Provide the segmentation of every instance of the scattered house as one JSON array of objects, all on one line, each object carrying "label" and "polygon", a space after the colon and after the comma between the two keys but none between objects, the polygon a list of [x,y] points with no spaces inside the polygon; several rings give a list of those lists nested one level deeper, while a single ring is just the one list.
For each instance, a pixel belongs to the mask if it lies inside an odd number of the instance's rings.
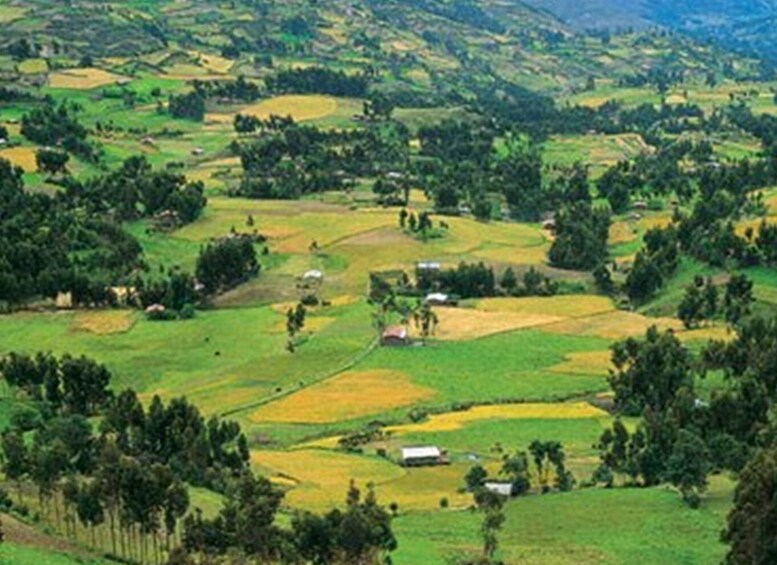
[{"label": "scattered house", "polygon": [[166,309],[164,305],[158,304],[152,304],[145,309],[145,313],[150,316],[157,315],[161,315],[165,313]]},{"label": "scattered house", "polygon": [[401,465],[407,467],[432,466],[443,465],[448,463],[445,453],[435,446],[424,446],[420,447],[405,447],[401,449]]},{"label": "scattered house", "polygon": [[694,401],[694,408],[697,409],[706,409],[710,408],[710,403],[701,399],[697,398]]},{"label": "scattered house", "polygon": [[154,228],[159,231],[171,231],[177,228],[180,223],[178,213],[170,210],[165,210],[155,215],[152,219],[152,223]]},{"label": "scattered house", "polygon": [[200,156],[204,155],[204,151],[202,148],[198,147],[192,150],[192,155],[196,156]]},{"label": "scattered house", "polygon": [[422,262],[417,262],[416,266],[416,270],[420,272],[439,272],[441,269],[441,263],[437,262],[429,261],[420,261]]},{"label": "scattered house", "polygon": [[137,296],[136,287],[118,286],[113,287],[109,287],[109,291],[115,298],[117,306],[125,307],[136,301]]},{"label": "scattered house", "polygon": [[425,302],[431,306],[453,306],[457,305],[457,301],[447,294],[443,293],[431,293],[425,297]]},{"label": "scattered house", "polygon": [[148,136],[146,136],[140,140],[141,145],[149,146],[153,146],[155,145],[155,141],[152,137]]},{"label": "scattered house", "polygon": [[409,338],[408,331],[405,327],[399,326],[394,326],[385,329],[381,336],[381,344],[385,346],[405,346],[411,343]]},{"label": "scattered house", "polygon": [[637,221],[641,220],[643,216],[641,214],[634,212],[636,213],[632,213],[629,217],[631,221]]},{"label": "scattered house", "polygon": [[542,228],[547,231],[551,232],[555,232],[556,230],[556,220],[554,219],[547,219],[542,222]]},{"label": "scattered house", "polygon": [[318,270],[310,270],[305,273],[302,278],[306,281],[317,282],[322,281],[324,277],[323,271]]},{"label": "scattered house", "polygon": [[123,87],[129,85],[132,81],[131,79],[127,78],[123,78],[116,81],[117,86]]},{"label": "scattered house", "polygon": [[73,308],[73,298],[71,292],[59,292],[55,299],[55,307],[60,310],[68,310]]},{"label": "scattered house", "polygon": [[401,180],[405,177],[404,176],[403,174],[398,172],[392,171],[393,172],[389,172],[386,174],[386,178],[390,180]]},{"label": "scattered house", "polygon": [[508,497],[512,497],[514,493],[513,487],[512,483],[506,482],[487,482],[482,486],[488,491],[501,496]]},{"label": "scattered house", "polygon": [[648,205],[647,202],[643,201],[637,201],[635,202],[634,202],[632,207],[634,210],[643,211],[648,209]]},{"label": "scattered house", "polygon": [[7,145],[8,144],[8,140],[4,138],[0,138],[0,147],[3,147]]},{"label": "scattered house", "polygon": [[351,117],[351,121],[356,122],[362,122],[366,121],[366,117],[362,114],[353,114]]}]

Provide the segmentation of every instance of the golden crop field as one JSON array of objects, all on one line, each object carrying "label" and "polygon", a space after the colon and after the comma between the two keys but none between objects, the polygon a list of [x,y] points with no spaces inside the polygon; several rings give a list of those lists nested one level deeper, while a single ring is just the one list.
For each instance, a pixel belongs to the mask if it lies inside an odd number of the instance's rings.
[{"label": "golden crop field", "polygon": [[591,316],[613,311],[615,309],[611,299],[602,296],[586,295],[560,295],[551,297],[499,298],[494,298],[479,300],[476,304],[477,309],[486,312],[500,313],[505,312],[529,315],[540,315],[567,318],[577,318]]},{"label": "golden crop field", "polygon": [[207,121],[224,122],[232,122],[236,113],[247,115],[252,115],[262,119],[266,119],[273,115],[284,116],[290,116],[297,122],[319,119],[332,115],[337,111],[338,103],[336,99],[328,96],[314,95],[285,95],[271,98],[249,106],[243,107],[237,112],[233,113],[213,113],[206,116]]},{"label": "golden crop field", "polygon": [[615,340],[643,335],[651,326],[655,325],[663,330],[668,329],[679,331],[683,329],[682,323],[678,320],[670,318],[649,318],[633,312],[613,311],[598,315],[572,319],[544,326],[543,331],[568,335],[580,335],[593,336]]},{"label": "golden crop field", "polygon": [[423,422],[406,424],[388,427],[386,431],[390,431],[395,435],[414,433],[426,433],[454,431],[465,427],[468,423],[484,420],[509,419],[579,419],[598,418],[607,416],[606,412],[586,402],[575,402],[571,403],[532,403],[476,406],[465,411],[450,412],[431,416]]},{"label": "golden crop field", "polygon": [[552,323],[566,319],[562,317],[542,314],[531,314],[516,312],[493,312],[462,308],[434,308],[439,320],[439,323],[434,338],[444,340],[469,340],[509,331]]},{"label": "golden crop field", "polygon": [[114,84],[118,81],[127,78],[98,68],[81,68],[77,69],[69,69],[53,73],[49,75],[49,85],[53,88],[71,89],[80,90],[87,90],[109,85]]},{"label": "golden crop field", "polygon": [[402,477],[407,471],[389,461],[375,457],[366,457],[324,450],[311,449],[291,451],[269,451],[261,450],[252,452],[251,463],[258,471],[266,473],[270,477],[284,479],[288,485],[291,480],[297,485],[286,495],[286,503],[293,506],[319,510],[342,504],[351,480],[355,480],[362,490],[369,481],[377,485]]},{"label": "golden crop field", "polygon": [[607,350],[603,351],[599,351],[577,352],[568,354],[565,361],[550,368],[549,371],[566,374],[595,375],[606,375],[611,365],[611,351]]},{"label": "golden crop field", "polygon": [[131,329],[137,319],[133,311],[127,310],[107,310],[103,311],[80,311],[75,313],[71,325],[71,329],[77,331],[83,331],[101,335],[106,335],[125,332]]},{"label": "golden crop field", "polygon": [[29,147],[15,147],[11,148],[0,150],[0,158],[8,160],[13,164],[21,168],[26,172],[35,172],[37,169],[36,154],[36,149]]},{"label": "golden crop field", "polygon": [[345,372],[344,373],[262,407],[253,413],[249,418],[254,422],[329,423],[348,420],[379,413],[410,405],[416,402],[433,397],[436,393],[430,389],[416,385],[403,373],[385,370]]}]

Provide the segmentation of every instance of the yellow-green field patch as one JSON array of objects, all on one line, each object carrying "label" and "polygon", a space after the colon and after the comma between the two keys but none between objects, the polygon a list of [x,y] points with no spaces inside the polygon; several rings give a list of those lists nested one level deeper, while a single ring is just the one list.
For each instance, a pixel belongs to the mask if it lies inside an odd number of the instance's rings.
[{"label": "yellow-green field patch", "polygon": [[114,84],[120,80],[128,78],[97,68],[80,68],[66,70],[53,73],[49,76],[49,85],[53,88],[87,90],[109,85]]},{"label": "yellow-green field patch", "polygon": [[458,430],[473,422],[485,420],[506,419],[583,419],[605,417],[608,413],[585,402],[575,402],[571,403],[532,403],[478,406],[465,411],[452,412],[430,416],[428,420],[421,422],[389,427],[386,429],[396,435],[415,433],[423,433],[446,432]]},{"label": "yellow-green field patch", "polygon": [[611,300],[606,297],[590,295],[561,295],[550,297],[502,298],[492,298],[480,300],[476,304],[477,309],[486,312],[504,312],[528,315],[537,315],[567,318],[577,318],[595,315],[613,311],[614,306]]},{"label": "yellow-green field patch", "polygon": [[48,70],[48,62],[44,59],[28,59],[18,64],[19,73],[28,74],[35,74],[46,73]]},{"label": "yellow-green field patch", "polygon": [[4,23],[8,23],[21,18],[25,15],[26,9],[21,7],[2,5],[0,5],[0,24]]},{"label": "yellow-green field patch", "polygon": [[466,340],[475,339],[498,333],[547,324],[563,320],[563,317],[532,313],[485,311],[473,309],[444,307],[435,309],[439,322],[434,337],[443,340]]},{"label": "yellow-green field patch", "polygon": [[262,407],[249,416],[252,422],[329,423],[348,420],[375,414],[410,405],[416,402],[430,398],[436,394],[433,390],[416,385],[404,374],[400,372],[383,370],[347,372]]},{"label": "yellow-green field patch", "polygon": [[0,150],[0,158],[8,160],[13,164],[21,168],[26,172],[35,172],[37,169],[36,154],[36,149],[29,147],[15,147],[11,148]]},{"label": "yellow-green field patch", "polygon": [[[261,119],[266,119],[273,115],[282,116],[290,116],[297,121],[305,121],[319,119],[332,115],[337,111],[338,103],[336,99],[328,96],[312,95],[285,95],[268,99],[253,105],[241,108],[238,112],[245,115],[251,115]],[[213,113],[205,117],[209,121],[222,122],[226,121],[231,123],[234,118],[234,114]]]},{"label": "yellow-green field patch", "polygon": [[71,325],[71,329],[77,331],[83,331],[101,335],[107,335],[129,331],[135,323],[137,318],[133,312],[128,310],[107,310],[103,311],[80,311],[75,313]]},{"label": "yellow-green field patch", "polygon": [[567,355],[565,361],[548,369],[551,371],[566,374],[595,375],[606,375],[611,365],[611,351],[606,350],[604,351],[576,352]]},{"label": "yellow-green field patch", "polygon": [[542,327],[544,331],[569,335],[578,335],[593,336],[615,340],[627,337],[642,336],[651,326],[656,325],[662,330],[671,329],[678,331],[683,329],[682,323],[678,320],[670,318],[649,318],[633,312],[613,311],[598,315],[571,319]]}]

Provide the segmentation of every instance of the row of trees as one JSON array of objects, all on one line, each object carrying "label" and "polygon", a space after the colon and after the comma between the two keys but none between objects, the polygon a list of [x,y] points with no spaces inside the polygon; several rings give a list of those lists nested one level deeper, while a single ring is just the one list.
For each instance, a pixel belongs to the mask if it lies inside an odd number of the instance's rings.
[{"label": "row of trees", "polygon": [[[306,512],[296,514],[289,529],[278,527],[277,516],[284,494],[264,478],[254,476],[249,469],[248,442],[236,423],[202,416],[197,408],[182,398],[163,403],[156,395],[146,409],[132,389],[113,395],[107,388],[111,373],[93,361],[65,356],[60,359],[41,353],[33,357],[14,353],[0,363],[0,375],[18,395],[25,395],[37,404],[38,419],[14,419],[0,437],[3,472],[7,480],[17,485],[17,511],[28,512],[25,497],[28,485],[35,486],[40,515],[70,537],[77,537],[79,523],[95,549],[102,551],[106,529],[112,557],[142,563],[159,563],[166,553],[172,563],[191,562],[192,556],[242,555],[247,558],[291,562],[302,560],[324,563],[336,560],[352,563],[371,562],[397,547],[391,528],[391,515],[378,505],[372,486],[363,498],[354,484],[349,490],[346,508],[320,516]],[[207,520],[197,508],[192,512],[188,487],[194,485],[225,494],[224,506],[217,516]],[[99,415],[97,430],[89,417]],[[90,395],[94,389],[95,399],[77,400]]]}]

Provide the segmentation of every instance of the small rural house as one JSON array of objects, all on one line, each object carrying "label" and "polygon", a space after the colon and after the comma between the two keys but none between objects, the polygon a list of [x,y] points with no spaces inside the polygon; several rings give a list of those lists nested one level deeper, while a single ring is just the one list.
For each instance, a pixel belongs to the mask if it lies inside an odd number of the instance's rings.
[{"label": "small rural house", "polygon": [[554,232],[556,229],[556,220],[554,219],[548,219],[542,222],[542,228],[547,231]]},{"label": "small rural house", "polygon": [[405,447],[401,449],[401,462],[402,466],[409,467],[442,465],[446,463],[445,455],[437,446],[424,446],[420,447]]},{"label": "small rural house", "polygon": [[503,482],[484,482],[484,488],[488,491],[501,496],[508,497],[513,496],[513,486],[511,483]]},{"label": "small rural house", "polygon": [[202,156],[204,153],[204,149],[200,148],[201,147],[197,147],[192,150],[192,155],[197,156]]},{"label": "small rural house", "polygon": [[73,301],[72,292],[59,292],[55,299],[55,307],[60,310],[67,310],[73,308]]},{"label": "small rural house", "polygon": [[432,261],[421,261],[416,263],[416,270],[420,272],[439,272],[441,269],[441,263]]},{"label": "small rural house", "polygon": [[410,344],[410,341],[407,329],[405,327],[397,326],[385,328],[380,339],[383,346],[405,346]]},{"label": "small rural house", "polygon": [[320,282],[323,280],[324,276],[323,272],[319,270],[310,270],[305,273],[302,278],[306,282]]},{"label": "small rural house", "polygon": [[634,201],[632,208],[635,210],[639,211],[643,211],[648,209],[648,205],[647,202],[643,201],[636,201],[635,203]]},{"label": "small rural house", "polygon": [[455,300],[452,300],[448,294],[442,293],[431,293],[425,297],[425,302],[431,306],[438,306],[455,305]]}]

